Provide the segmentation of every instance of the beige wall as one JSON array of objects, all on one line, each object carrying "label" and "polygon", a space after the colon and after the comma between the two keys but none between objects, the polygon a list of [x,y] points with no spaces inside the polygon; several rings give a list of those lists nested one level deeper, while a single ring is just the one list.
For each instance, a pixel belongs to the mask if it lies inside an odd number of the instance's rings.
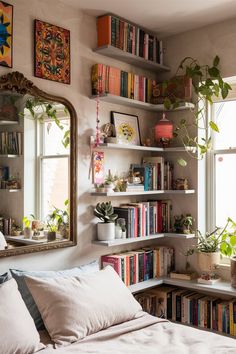
[{"label": "beige wall", "polygon": [[[90,153],[87,138],[93,131],[95,124],[95,103],[88,98],[90,91],[90,68],[93,63],[100,62],[119,66],[120,68],[129,69],[126,65],[101,56],[96,55],[90,50],[96,46],[96,23],[95,18],[86,15],[73,8],[69,8],[56,0],[47,1],[43,0],[9,0],[14,6],[14,55],[13,70],[19,70],[41,88],[54,94],[62,95],[71,101],[78,113],[78,192],[78,246],[61,250],[8,258],[0,260],[0,273],[11,267],[19,267],[27,269],[57,269],[79,264],[98,258],[102,253],[110,253],[119,249],[108,250],[91,244],[91,240],[95,237],[95,226],[91,223],[92,217],[92,205],[99,201],[89,196],[90,181],[88,179],[88,174],[90,159]],[[225,76],[232,76],[236,71],[234,67],[236,43],[236,23],[230,21],[228,22],[197,31],[190,32],[167,39],[166,64],[175,66],[184,56],[191,55],[208,62],[216,53],[220,55],[223,63],[223,72]],[[33,21],[36,18],[70,29],[71,33],[71,85],[65,85],[35,78],[33,74]],[[100,104],[100,117],[102,122],[108,121],[110,110],[124,111],[139,115],[142,135],[148,134],[148,130],[144,128],[144,123],[151,127],[155,122],[156,114],[126,108],[115,105]],[[121,152],[117,155],[116,162],[110,153],[106,155],[106,165],[114,169],[122,164],[126,166],[134,159],[133,155]],[[0,74],[7,73],[7,69],[0,66]],[[187,197],[187,203],[193,205],[191,197]],[[193,213],[196,212],[196,198],[194,202]],[[141,155],[136,154],[135,159],[139,161]],[[122,200],[118,200],[114,202],[118,204]],[[180,205],[178,200],[175,205]]]}]

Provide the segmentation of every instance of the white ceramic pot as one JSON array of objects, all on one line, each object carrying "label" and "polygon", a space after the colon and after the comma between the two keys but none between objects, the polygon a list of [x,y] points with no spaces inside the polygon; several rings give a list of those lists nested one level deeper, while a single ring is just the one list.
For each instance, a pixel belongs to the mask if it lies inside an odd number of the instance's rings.
[{"label": "white ceramic pot", "polygon": [[113,190],[115,187],[114,183],[110,183],[112,184],[105,184],[104,186],[105,192],[111,193],[109,192],[114,192],[114,190]]},{"label": "white ceramic pot", "polygon": [[24,231],[24,238],[27,239],[31,239],[33,234],[32,229],[28,227],[25,227],[23,233]]},{"label": "white ceramic pot", "polygon": [[236,256],[232,256],[230,262],[231,260],[231,283],[232,287],[236,288]]},{"label": "white ceramic pot", "polygon": [[198,255],[198,267],[201,272],[214,272],[217,266],[220,262],[220,252],[204,253],[206,252],[199,252]]},{"label": "white ceramic pot", "polygon": [[115,224],[113,223],[98,223],[97,226],[97,237],[99,241],[103,241],[114,240],[115,238]]}]

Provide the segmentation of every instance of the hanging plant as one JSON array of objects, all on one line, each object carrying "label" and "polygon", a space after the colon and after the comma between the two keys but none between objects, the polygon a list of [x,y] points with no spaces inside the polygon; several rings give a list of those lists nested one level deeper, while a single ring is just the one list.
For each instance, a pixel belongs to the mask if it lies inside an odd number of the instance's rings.
[{"label": "hanging plant", "polygon": [[[164,105],[165,109],[169,110],[178,108],[183,99],[181,99],[175,94],[175,90],[171,91],[167,88],[174,85],[178,86],[180,76],[191,79],[193,90],[196,96],[196,104],[197,110],[191,109],[193,116],[192,123],[183,118],[175,127],[174,137],[179,137],[185,147],[193,147],[193,151],[197,149],[200,153],[201,158],[211,147],[211,137],[208,133],[209,129],[219,133],[219,129],[216,123],[211,120],[208,122],[205,117],[207,104],[212,104],[215,97],[222,97],[223,101],[227,97],[229,92],[232,88],[228,83],[223,80],[219,67],[220,60],[219,56],[216,56],[213,61],[212,65],[202,65],[195,59],[191,57],[185,57],[181,62],[177,70],[175,77],[169,80],[165,80],[162,84],[162,91],[165,92]],[[201,129],[204,136],[199,137],[190,133],[190,129],[194,126],[196,130]],[[181,158],[182,165],[186,165],[185,161]],[[189,153],[191,154],[191,149]]]},{"label": "hanging plant", "polygon": [[[64,126],[61,123],[57,116],[58,116],[58,112],[53,103],[43,101],[43,100],[37,97],[31,97],[26,100],[25,104],[25,108],[29,111],[32,117],[32,119],[37,119],[40,123],[44,123],[45,119],[49,119],[53,120],[58,127],[59,129],[64,130]],[[66,149],[69,145],[70,141],[70,131],[68,128],[64,133],[63,140],[62,138],[62,143]],[[69,113],[66,107],[64,107],[64,111],[67,117],[68,115],[69,117]],[[20,117],[25,117],[25,113],[21,112],[19,114]],[[48,130],[51,129],[49,125]]]}]

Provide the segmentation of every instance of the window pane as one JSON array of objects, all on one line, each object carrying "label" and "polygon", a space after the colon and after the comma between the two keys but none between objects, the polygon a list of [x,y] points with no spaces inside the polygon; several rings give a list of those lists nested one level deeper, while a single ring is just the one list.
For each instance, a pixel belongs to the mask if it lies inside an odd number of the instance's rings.
[{"label": "window pane", "polygon": [[219,128],[220,132],[219,134],[215,133],[214,136],[214,149],[225,149],[231,147],[236,147],[236,101],[229,101],[225,102],[214,103],[213,107],[214,111],[214,119]]},{"label": "window pane", "polygon": [[70,122],[69,118],[64,120],[60,120],[60,125],[64,128],[62,129],[59,128],[54,121],[46,121],[44,124],[44,155],[49,155],[68,154],[69,152],[69,145],[66,149],[62,143],[65,132],[70,129]]},{"label": "window pane", "polygon": [[42,218],[45,219],[45,218],[53,208],[54,206],[60,209],[65,209],[64,202],[68,199],[69,193],[69,158],[50,158],[42,160]]},{"label": "window pane", "polygon": [[225,223],[228,217],[230,217],[234,220],[236,220],[236,154],[218,155],[218,153],[215,157],[215,174],[216,184],[215,188],[216,198],[216,226],[224,226]]}]

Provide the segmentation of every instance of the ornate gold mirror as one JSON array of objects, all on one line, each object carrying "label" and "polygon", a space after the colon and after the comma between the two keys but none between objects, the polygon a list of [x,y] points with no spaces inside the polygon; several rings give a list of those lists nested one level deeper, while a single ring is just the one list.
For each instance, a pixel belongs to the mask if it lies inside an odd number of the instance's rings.
[{"label": "ornate gold mirror", "polygon": [[39,89],[20,72],[13,72],[0,77],[0,256],[9,256],[71,246],[76,245],[76,111],[70,102],[64,98],[51,95]]}]

